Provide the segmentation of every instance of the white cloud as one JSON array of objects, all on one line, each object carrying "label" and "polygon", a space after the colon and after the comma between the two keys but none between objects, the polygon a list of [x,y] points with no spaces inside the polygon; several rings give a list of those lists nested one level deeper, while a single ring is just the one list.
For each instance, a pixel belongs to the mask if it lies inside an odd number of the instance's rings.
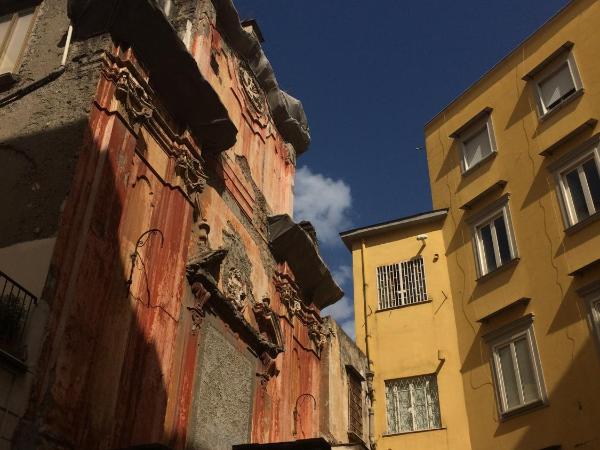
[{"label": "white cloud", "polygon": [[296,179],[294,191],[295,197],[294,217],[296,221],[307,220],[311,222],[317,231],[317,236],[320,242],[326,245],[332,245],[340,242],[338,234],[343,228],[349,226],[350,222],[348,215],[352,201],[350,187],[342,180],[335,180],[313,172],[306,166],[302,166],[296,173]]},{"label": "white cloud", "polygon": [[[353,339],[355,339],[354,320],[354,305],[352,297],[345,296],[334,304],[328,307],[323,310],[323,315],[330,315],[339,323],[347,334]],[[348,265],[341,265],[332,270],[332,275],[338,285],[342,286],[346,293],[352,289],[352,267]]]},{"label": "white cloud", "polygon": [[336,268],[332,270],[332,276],[339,286],[346,286],[347,282],[352,280],[352,267],[348,265],[341,265]]},{"label": "white cloud", "polygon": [[345,296],[334,304],[326,308],[322,311],[322,315],[325,316],[330,315],[337,323],[341,325],[345,332],[353,339],[355,339],[354,320],[354,309],[353,298]]}]

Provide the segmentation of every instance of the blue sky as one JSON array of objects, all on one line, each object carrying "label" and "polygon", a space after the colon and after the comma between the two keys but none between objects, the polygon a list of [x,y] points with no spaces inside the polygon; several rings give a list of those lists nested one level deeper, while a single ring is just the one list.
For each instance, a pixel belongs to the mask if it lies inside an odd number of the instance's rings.
[{"label": "blue sky", "polygon": [[309,151],[298,159],[295,218],[313,220],[319,235],[322,254],[346,293],[346,298],[323,312],[332,314],[350,335],[354,336],[350,255],[337,236],[340,231],[429,210],[431,206],[423,133],[425,123],[562,7],[567,0],[441,1],[425,0],[414,2],[391,0],[365,1],[346,0],[235,0],[241,18],[256,18],[265,38],[263,46],[282,88],[303,101],[313,139]]}]

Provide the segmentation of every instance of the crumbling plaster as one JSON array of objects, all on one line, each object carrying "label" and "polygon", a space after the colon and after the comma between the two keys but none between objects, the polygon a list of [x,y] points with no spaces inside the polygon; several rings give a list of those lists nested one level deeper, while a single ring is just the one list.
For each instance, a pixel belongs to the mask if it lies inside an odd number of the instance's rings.
[{"label": "crumbling plaster", "polygon": [[[0,248],[14,243],[51,237],[56,235],[61,208],[69,189],[73,176],[78,154],[87,131],[87,120],[98,80],[99,57],[98,51],[108,46],[110,40],[105,36],[98,36],[87,41],[71,43],[67,68],[61,76],[21,99],[7,104],[0,101],[0,114],[2,118],[0,129],[0,165],[3,169],[3,175],[0,179],[0,209],[6,212],[0,225]],[[46,0],[39,5],[30,38],[17,74],[20,79],[11,89],[0,93],[0,99],[7,97],[16,90],[47,75],[52,71],[59,68],[68,26],[64,2],[59,0]]]}]

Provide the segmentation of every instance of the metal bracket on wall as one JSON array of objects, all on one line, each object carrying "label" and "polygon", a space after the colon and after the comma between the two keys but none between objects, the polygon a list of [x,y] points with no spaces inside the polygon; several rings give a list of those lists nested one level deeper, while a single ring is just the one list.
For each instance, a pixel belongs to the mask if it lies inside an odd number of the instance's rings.
[{"label": "metal bracket on wall", "polygon": [[144,246],[148,241],[151,235],[156,234],[160,235],[161,241],[161,248],[163,247],[164,241],[164,236],[161,230],[157,229],[149,229],[140,236],[137,241],[134,250],[130,256],[132,261],[130,273],[129,277],[126,283],[128,287],[131,286],[132,282],[134,268],[138,257],[142,257],[141,256],[138,251],[138,249]]}]

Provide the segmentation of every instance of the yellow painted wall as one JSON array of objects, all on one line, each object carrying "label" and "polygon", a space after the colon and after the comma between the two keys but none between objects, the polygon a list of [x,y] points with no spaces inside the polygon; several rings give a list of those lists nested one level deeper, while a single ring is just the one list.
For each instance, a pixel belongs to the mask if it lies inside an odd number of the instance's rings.
[{"label": "yellow painted wall", "polygon": [[[600,269],[592,268],[578,278],[567,275],[600,257],[600,220],[571,234],[565,233],[553,175],[547,166],[599,131],[600,127],[590,128],[556,150],[552,156],[540,156],[540,152],[590,118],[600,119],[600,1],[576,0],[430,122],[425,129],[430,181],[434,208],[449,207],[449,215],[443,227],[458,335],[460,362],[473,449],[513,449],[534,450],[561,444],[563,449],[600,449],[600,355],[586,319],[587,306],[575,291],[587,283],[600,280]],[[549,406],[502,421],[498,415],[487,346],[482,339],[482,335],[529,312],[534,313],[534,328],[549,400]],[[504,193],[510,193],[509,204],[520,261],[507,269],[477,282],[470,228],[466,222],[470,213],[458,208],[499,180],[508,181],[503,189],[488,195],[473,207],[474,213]],[[538,118],[532,84],[522,80],[523,76],[567,41],[575,43],[572,49],[584,87],[583,95],[556,111],[542,121]],[[492,118],[498,154],[467,175],[461,175],[458,143],[449,135],[486,107],[493,107]],[[527,307],[513,308],[482,325],[476,321],[521,297],[532,298]]]},{"label": "yellow painted wall", "polygon": [[[458,353],[454,313],[445,258],[443,237],[439,222],[434,224],[422,224],[399,231],[389,232],[365,239],[364,253],[367,294],[370,358],[373,362],[375,397],[375,433],[378,449],[383,450],[455,449],[460,450],[470,450],[467,418],[465,408]],[[386,436],[387,425],[384,381],[394,379],[436,373],[439,392],[442,429]],[[410,259],[419,253],[422,244],[415,237],[423,232],[428,235],[425,247],[420,251],[424,261],[427,291],[431,302],[380,311],[376,311],[378,303],[376,275],[376,267]],[[365,352],[365,340],[361,254],[360,240],[353,243],[353,263],[356,335],[356,343]],[[440,356],[446,360],[440,362]]]}]

